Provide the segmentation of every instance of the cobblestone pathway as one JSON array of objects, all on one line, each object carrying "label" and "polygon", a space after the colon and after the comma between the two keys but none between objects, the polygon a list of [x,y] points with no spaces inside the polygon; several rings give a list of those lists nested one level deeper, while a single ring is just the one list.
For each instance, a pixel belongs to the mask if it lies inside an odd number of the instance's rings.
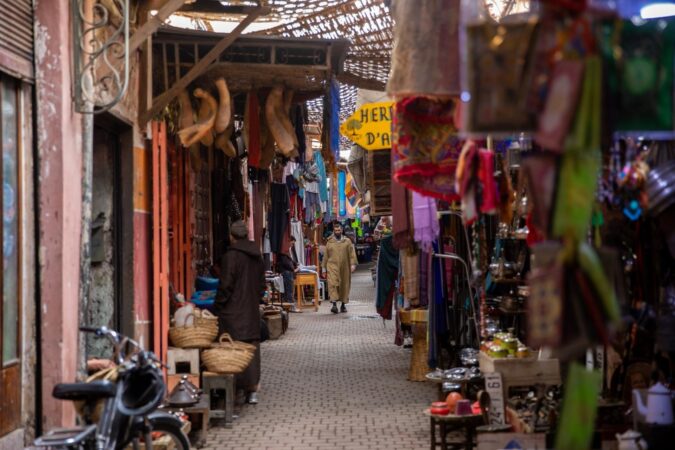
[{"label": "cobblestone pathway", "polygon": [[429,423],[420,411],[435,397],[435,389],[430,383],[413,383],[406,380],[410,351],[394,345],[394,330],[392,321],[383,326],[382,320],[376,317],[374,306],[375,293],[369,271],[359,271],[354,274],[349,313],[334,315],[329,312],[329,304],[323,303],[318,313],[308,310],[301,314],[291,314],[289,331],[280,339],[262,343],[262,386],[259,405],[244,405],[231,429],[215,425],[209,432],[206,448],[210,450],[230,449],[243,450],[281,449],[306,450],[322,449],[341,450],[372,449],[425,449],[429,447]]}]

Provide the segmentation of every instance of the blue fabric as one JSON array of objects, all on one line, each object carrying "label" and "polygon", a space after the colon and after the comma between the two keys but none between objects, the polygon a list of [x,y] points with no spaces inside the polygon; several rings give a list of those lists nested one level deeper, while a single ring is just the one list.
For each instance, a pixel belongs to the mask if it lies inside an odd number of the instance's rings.
[{"label": "blue fabric", "polygon": [[[430,277],[429,308],[428,339],[429,344],[428,355],[428,363],[429,367],[433,368],[437,367],[439,354],[438,337],[447,335],[448,331],[447,309],[445,300],[444,287],[443,266],[439,258],[432,258]],[[437,241],[433,243],[433,251],[439,254],[439,245]]]},{"label": "blue fabric", "polygon": [[393,298],[396,288],[396,282],[399,270],[399,251],[393,247],[393,239],[391,235],[382,239],[380,243],[380,251],[377,263],[376,290],[376,309],[378,313],[383,319],[392,320],[392,312]]},{"label": "blue fabric", "polygon": [[340,141],[340,134],[339,130],[340,126],[340,107],[341,109],[339,84],[335,79],[331,80],[330,91],[330,149],[335,156],[335,161],[339,161]]},{"label": "blue fabric", "polygon": [[324,202],[328,200],[328,192],[327,177],[324,160],[320,152],[316,151],[314,154],[314,158],[316,163],[319,170],[319,178],[320,176],[319,185],[319,192],[321,201]]},{"label": "blue fabric", "polygon": [[346,173],[343,171],[338,171],[338,185],[337,189],[338,197],[339,212],[339,216],[342,217],[346,216],[347,211],[346,210],[346,192],[345,194],[346,186]]}]

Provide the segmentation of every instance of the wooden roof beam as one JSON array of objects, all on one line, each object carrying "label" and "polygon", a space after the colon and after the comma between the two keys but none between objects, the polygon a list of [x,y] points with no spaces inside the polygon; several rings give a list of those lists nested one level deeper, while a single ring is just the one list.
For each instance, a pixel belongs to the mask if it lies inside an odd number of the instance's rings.
[{"label": "wooden roof beam", "polygon": [[149,19],[129,38],[129,54],[133,54],[143,43],[151,35],[175,12],[183,6],[187,0],[167,0],[158,10],[155,15],[150,15]]},{"label": "wooden roof beam", "polygon": [[248,15],[229,33],[219,42],[201,59],[195,64],[185,76],[178,80],[167,90],[153,100],[150,109],[139,114],[138,120],[142,128],[151,119],[168,105],[177,95],[191,83],[206,72],[211,64],[218,59],[220,55],[228,47],[243,33],[245,29],[259,17],[269,13],[270,8],[266,6],[257,9]]},{"label": "wooden roof beam", "polygon": [[235,28],[232,32],[228,34],[220,41],[203,57],[199,60],[187,74],[178,80],[166,91],[154,99],[151,108],[143,112],[139,116],[139,122],[142,127],[154,116],[160,112],[184,89],[194,80],[206,72],[209,67],[222,53],[226,49],[239,37],[246,28],[260,16],[269,13],[270,7],[260,7],[248,14]]}]

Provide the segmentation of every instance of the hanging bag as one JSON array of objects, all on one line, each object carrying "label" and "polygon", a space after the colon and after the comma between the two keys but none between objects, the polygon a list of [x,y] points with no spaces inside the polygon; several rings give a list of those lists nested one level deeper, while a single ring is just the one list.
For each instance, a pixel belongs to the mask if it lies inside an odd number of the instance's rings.
[{"label": "hanging bag", "polygon": [[523,23],[486,23],[467,26],[468,52],[468,80],[471,97],[470,108],[467,120],[468,131],[477,132],[505,132],[534,130],[536,126],[536,117],[528,107],[528,99],[533,75],[535,49],[537,40],[538,22],[535,18]]},{"label": "hanging bag", "polygon": [[584,239],[590,225],[601,158],[600,148],[601,128],[601,62],[597,56],[588,56],[585,62],[585,71],[581,97],[574,124],[565,144],[565,153],[562,159],[553,222],[553,237],[567,236],[578,242]]}]

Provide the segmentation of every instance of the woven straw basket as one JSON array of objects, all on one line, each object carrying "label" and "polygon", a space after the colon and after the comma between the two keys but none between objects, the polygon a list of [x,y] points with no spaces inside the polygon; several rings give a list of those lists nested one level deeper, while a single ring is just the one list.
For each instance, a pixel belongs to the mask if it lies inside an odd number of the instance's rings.
[{"label": "woven straw basket", "polygon": [[[79,416],[85,421],[94,423],[98,422],[102,416],[105,403],[105,399],[101,399],[94,402],[80,401],[75,401],[74,406]],[[117,381],[119,372],[118,367],[113,367],[115,368],[103,369],[93,374],[86,379],[87,384],[94,381],[109,381],[113,383]]]},{"label": "woven straw basket", "polygon": [[187,315],[194,317],[192,325],[174,326],[169,329],[169,337],[173,345],[180,348],[209,348],[218,334],[218,327],[217,318],[215,320],[205,317],[203,313],[199,317],[194,314]]},{"label": "woven straw basket", "polygon": [[204,350],[201,355],[202,361],[210,372],[234,374],[241,373],[248,367],[252,360],[257,348],[253,345],[237,341],[233,341],[229,334],[225,333],[219,337],[219,342],[212,344],[210,349]]},{"label": "woven straw basket", "polygon": [[218,317],[214,315],[210,312],[206,310],[195,309],[194,314],[194,326],[210,329],[214,334],[214,339],[217,335],[218,331]]}]

